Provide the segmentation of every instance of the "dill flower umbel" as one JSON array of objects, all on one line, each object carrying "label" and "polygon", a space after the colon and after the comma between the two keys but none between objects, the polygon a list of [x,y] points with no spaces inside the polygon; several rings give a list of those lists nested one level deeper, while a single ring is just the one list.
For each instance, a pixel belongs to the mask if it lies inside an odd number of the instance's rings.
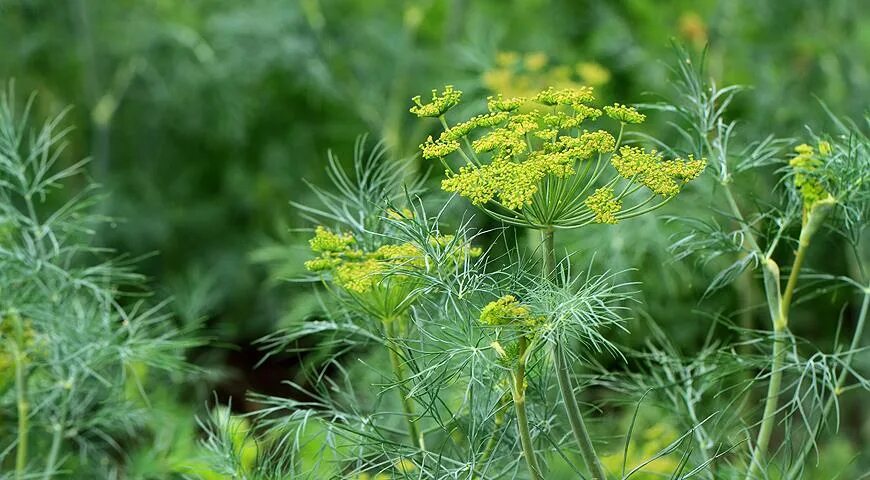
[{"label": "dill flower umbel", "polygon": [[[313,252],[319,254],[316,258],[306,261],[304,265],[308,271],[319,274],[371,310],[387,315],[395,313],[409,303],[409,298],[417,285],[413,278],[414,272],[425,271],[429,266],[423,246],[408,243],[386,244],[373,248],[365,248],[349,233],[334,232],[319,225],[309,243]],[[463,258],[480,256],[481,249],[455,241],[453,235],[440,235],[429,237],[428,246],[444,249],[447,263],[457,263]],[[400,220],[410,219],[414,215],[408,209],[401,211],[389,210],[386,215],[396,217]]]},{"label": "dill flower umbel", "polygon": [[611,106],[605,106],[603,109],[610,118],[623,122],[637,124],[645,122],[645,115],[638,112],[635,108],[616,103]]},{"label": "dill flower umbel", "polygon": [[506,295],[498,299],[489,303],[482,309],[479,320],[485,325],[494,326],[517,325],[523,325],[530,326],[538,323],[539,318],[532,315],[526,306],[521,304],[513,295]]},{"label": "dill flower umbel", "polygon": [[655,150],[646,151],[638,147],[625,146],[619,149],[619,153],[611,158],[612,165],[623,178],[630,179],[635,179],[656,194],[666,197],[672,197],[679,193],[682,185],[698,177],[706,165],[706,160],[695,160],[691,154],[687,160],[678,159],[667,161],[663,160],[662,155]]},{"label": "dill flower umbel", "polygon": [[355,239],[349,234],[334,233],[321,226],[317,226],[315,236],[309,240],[309,245],[314,252],[325,253],[335,253],[347,250],[351,245],[355,243]]},{"label": "dill flower umbel", "polygon": [[410,112],[420,117],[439,117],[458,104],[461,98],[462,92],[454,89],[453,85],[446,85],[441,95],[435,90],[432,91],[432,102],[423,105],[421,96],[417,96],[412,99],[416,105],[410,108]]},{"label": "dill flower umbel", "polygon": [[[619,220],[642,214],[660,206],[678,193],[686,183],[697,177],[706,166],[705,160],[681,159],[665,160],[661,154],[638,147],[620,146],[626,125],[642,123],[646,117],[632,107],[617,103],[600,109],[594,106],[595,96],[591,87],[563,88],[549,87],[533,95],[510,97],[496,95],[487,99],[488,114],[477,115],[451,126],[442,115],[444,130],[436,140],[430,136],[420,147],[424,159],[438,158],[446,168],[442,189],[466,198],[496,218],[511,224],[541,228],[554,226],[575,227],[593,223],[615,223]],[[606,128],[584,129],[589,122],[596,122],[605,112],[604,127],[608,118],[617,121],[618,132],[614,134]],[[455,168],[447,160],[459,156],[464,163]],[[639,192],[643,187],[649,192],[646,201]],[[607,171],[609,163],[616,172]]]}]

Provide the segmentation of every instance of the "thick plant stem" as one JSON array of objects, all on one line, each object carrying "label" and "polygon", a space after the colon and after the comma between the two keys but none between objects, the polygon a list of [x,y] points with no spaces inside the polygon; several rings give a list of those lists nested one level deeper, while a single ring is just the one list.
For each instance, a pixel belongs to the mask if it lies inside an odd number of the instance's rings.
[{"label": "thick plant stem", "polygon": [[425,450],[425,444],[424,439],[415,420],[416,415],[414,405],[405,393],[405,385],[406,380],[403,363],[398,351],[399,347],[398,343],[394,340],[397,334],[395,323],[401,319],[385,319],[383,323],[390,339],[389,340],[388,350],[393,371],[398,383],[398,392],[408,427],[408,434],[413,444],[417,446],[422,450]]},{"label": "thick plant stem", "polygon": [[776,423],[776,415],[782,380],[782,372],[787,334],[789,309],[800,271],[814,230],[805,225],[801,232],[798,248],[786,286],[782,295],[778,300],[778,310],[773,322],[773,348],[771,360],[771,372],[761,425],[759,430],[749,468],[746,476],[747,480],[755,478],[763,467],[763,459],[766,455],[769,445],[771,435]]},{"label": "thick plant stem", "polygon": [[543,274],[545,278],[555,279],[555,264],[554,231],[552,227],[548,227],[542,232]]},{"label": "thick plant stem", "polygon": [[528,466],[533,480],[543,480],[542,472],[538,464],[531,437],[526,410],[525,397],[525,361],[524,357],[527,346],[527,341],[525,337],[519,338],[519,349],[518,353],[519,359],[516,369],[513,376],[512,388],[513,400],[517,422],[517,428],[520,439],[524,457]]},{"label": "thick plant stem", "polygon": [[[569,372],[571,367],[565,362],[565,355],[562,350],[562,346],[557,343],[553,348],[553,362],[560,391],[573,435],[578,444],[583,458],[589,470],[593,480],[604,480],[606,475],[587,429],[575,395]],[[543,260],[544,276],[555,280],[556,275],[555,268],[556,263],[555,256],[554,232],[551,226],[542,232],[543,240]]]},{"label": "thick plant stem", "polygon": [[848,353],[843,362],[843,368],[837,379],[834,392],[827,400],[820,414],[815,431],[811,433],[813,441],[807,441],[804,446],[797,459],[792,466],[785,478],[790,479],[797,479],[801,473],[807,456],[812,450],[816,444],[814,440],[819,433],[825,421],[836,401],[836,397],[840,395],[848,375],[855,351],[859,348],[863,334],[870,305],[870,285],[866,285],[864,291],[864,296],[859,315],[857,325],[850,344]]},{"label": "thick plant stem", "polygon": [[564,402],[567,415],[575,438],[580,448],[581,454],[589,470],[593,480],[605,480],[606,475],[595,449],[587,429],[574,393],[568,371],[569,367],[566,363],[564,355],[560,347],[556,346],[553,351],[554,362],[559,388]]}]

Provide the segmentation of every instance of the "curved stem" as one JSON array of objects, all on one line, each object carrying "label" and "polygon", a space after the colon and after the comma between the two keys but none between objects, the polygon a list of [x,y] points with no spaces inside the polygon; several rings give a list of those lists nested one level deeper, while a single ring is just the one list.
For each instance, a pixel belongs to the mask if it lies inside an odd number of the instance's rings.
[{"label": "curved stem", "polygon": [[580,448],[581,454],[590,472],[592,480],[606,480],[606,475],[595,449],[579,408],[568,372],[569,368],[565,361],[565,356],[558,344],[553,350],[554,363],[560,391],[574,436]]},{"label": "curved stem", "polygon": [[800,270],[804,261],[813,231],[805,225],[801,232],[799,244],[785,290],[779,300],[778,311],[773,323],[773,347],[771,363],[771,372],[761,425],[758,434],[746,479],[754,479],[763,466],[762,461],[767,452],[772,432],[776,422],[776,415],[782,380],[782,373],[787,333],[789,308],[797,282]]},{"label": "curved stem", "polygon": [[526,410],[525,397],[525,351],[527,347],[527,340],[524,336],[519,338],[519,360],[515,371],[513,375],[512,390],[513,400],[517,421],[517,428],[520,439],[524,457],[528,465],[533,480],[543,480],[542,472],[538,464],[531,437]]},{"label": "curved stem", "polygon": [[398,352],[400,347],[395,340],[397,333],[395,327],[395,323],[401,320],[395,318],[382,320],[388,335],[388,350],[393,371],[398,383],[398,392],[406,421],[408,426],[408,434],[411,440],[412,444],[419,446],[420,450],[425,450],[425,443],[415,419],[416,415],[414,405],[406,394],[405,382],[407,381],[404,371],[403,361]]}]

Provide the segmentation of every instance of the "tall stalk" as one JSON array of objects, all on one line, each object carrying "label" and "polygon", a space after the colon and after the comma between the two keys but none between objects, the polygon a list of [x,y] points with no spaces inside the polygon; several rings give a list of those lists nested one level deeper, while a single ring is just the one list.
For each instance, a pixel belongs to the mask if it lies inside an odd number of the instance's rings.
[{"label": "tall stalk", "polygon": [[17,413],[18,417],[15,474],[16,480],[20,480],[24,478],[27,465],[29,428],[29,404],[27,398],[27,392],[26,363],[24,329],[21,318],[16,312],[8,317],[15,322],[13,326],[15,333],[14,350],[13,354],[14,362]]},{"label": "tall stalk", "polygon": [[[570,366],[566,363],[562,345],[557,342],[552,349],[553,363],[556,373],[557,381],[574,438],[577,442],[584,460],[593,480],[605,480],[606,474],[595,449],[587,429],[575,395],[569,372]],[[556,276],[555,265],[554,231],[551,226],[542,232],[543,265],[545,277],[549,277],[555,281]]]},{"label": "tall stalk", "polygon": [[392,318],[388,319],[384,319],[383,322],[389,340],[388,350],[393,372],[398,382],[398,391],[401,403],[408,427],[408,434],[411,440],[412,444],[417,445],[421,450],[425,450],[425,444],[423,436],[420,431],[415,419],[416,415],[414,405],[406,394],[405,382],[408,380],[405,376],[403,361],[399,353],[400,344],[395,340],[400,333],[396,328],[396,323],[402,321],[400,318]]},{"label": "tall stalk", "polygon": [[517,419],[517,428],[520,439],[524,457],[528,466],[533,480],[543,480],[542,472],[539,466],[531,437],[526,410],[525,393],[526,388],[525,381],[526,352],[528,345],[526,337],[524,336],[518,340],[518,362],[515,370],[513,374],[512,389],[513,402]]},{"label": "tall stalk", "polygon": [[[775,314],[773,322],[773,350],[771,356],[771,371],[762,419],[746,478],[748,480],[756,477],[763,466],[762,461],[768,450],[771,435],[776,423],[776,416],[782,380],[782,373],[787,335],[789,309],[800,272],[813,235],[828,212],[830,204],[821,202],[809,208],[805,216],[799,239],[799,243],[785,289],[780,297],[778,293],[779,284],[778,269],[773,273],[768,273],[775,269],[775,263],[768,258],[765,267],[765,278],[771,312]],[[775,277],[776,285],[770,285]]]}]

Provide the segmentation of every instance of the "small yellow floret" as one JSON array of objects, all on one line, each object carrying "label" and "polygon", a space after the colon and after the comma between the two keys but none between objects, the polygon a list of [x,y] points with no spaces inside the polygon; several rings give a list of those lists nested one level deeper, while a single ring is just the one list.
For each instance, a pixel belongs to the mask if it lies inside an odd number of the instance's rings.
[{"label": "small yellow floret", "polygon": [[430,135],[420,147],[424,159],[442,158],[454,152],[460,148],[460,144],[454,140],[442,140],[434,141]]},{"label": "small yellow floret", "polygon": [[[801,195],[805,210],[809,210],[816,203],[831,196],[814,172],[816,172],[823,162],[815,156],[815,152],[812,146],[803,144],[796,147],[795,151],[799,154],[788,162],[794,171],[794,183]],[[830,151],[830,143],[826,145],[825,149]],[[820,153],[824,151],[820,143]]]},{"label": "small yellow floret", "polygon": [[490,303],[482,309],[480,317],[480,322],[486,325],[495,326],[500,326],[518,322],[526,322],[530,317],[530,312],[527,307],[519,303],[515,297],[511,295],[506,295]]},{"label": "small yellow floret", "polygon": [[440,95],[436,90],[432,90],[432,101],[425,104],[422,103],[422,97],[418,95],[411,99],[416,104],[410,108],[410,112],[420,117],[439,117],[458,104],[461,98],[462,92],[454,89],[453,85],[447,85]]},{"label": "small yellow floret", "polygon": [[832,147],[830,143],[826,141],[820,141],[818,145],[819,153],[824,156],[828,156],[831,155],[832,151]]},{"label": "small yellow floret", "polygon": [[597,190],[585,200],[585,204],[595,215],[595,223],[615,224],[619,221],[616,216],[622,208],[622,204],[615,199],[614,191],[610,188],[602,187]]},{"label": "small yellow floret", "polygon": [[537,94],[533,99],[535,102],[550,106],[562,105],[577,106],[594,102],[595,98],[591,87],[585,87],[561,89],[558,90],[550,87],[545,90]]},{"label": "small yellow floret", "polygon": [[336,234],[321,226],[318,226],[315,231],[315,236],[309,240],[310,247],[315,252],[340,252],[349,248],[356,241],[351,234]]},{"label": "small yellow floret", "polygon": [[606,114],[611,118],[626,123],[638,124],[644,122],[646,117],[645,115],[637,111],[635,108],[615,103],[614,105],[602,107]]},{"label": "small yellow floret", "polygon": [[492,112],[512,112],[517,110],[528,100],[523,97],[517,97],[505,98],[500,93],[496,97],[491,96],[487,98],[487,107]]}]

